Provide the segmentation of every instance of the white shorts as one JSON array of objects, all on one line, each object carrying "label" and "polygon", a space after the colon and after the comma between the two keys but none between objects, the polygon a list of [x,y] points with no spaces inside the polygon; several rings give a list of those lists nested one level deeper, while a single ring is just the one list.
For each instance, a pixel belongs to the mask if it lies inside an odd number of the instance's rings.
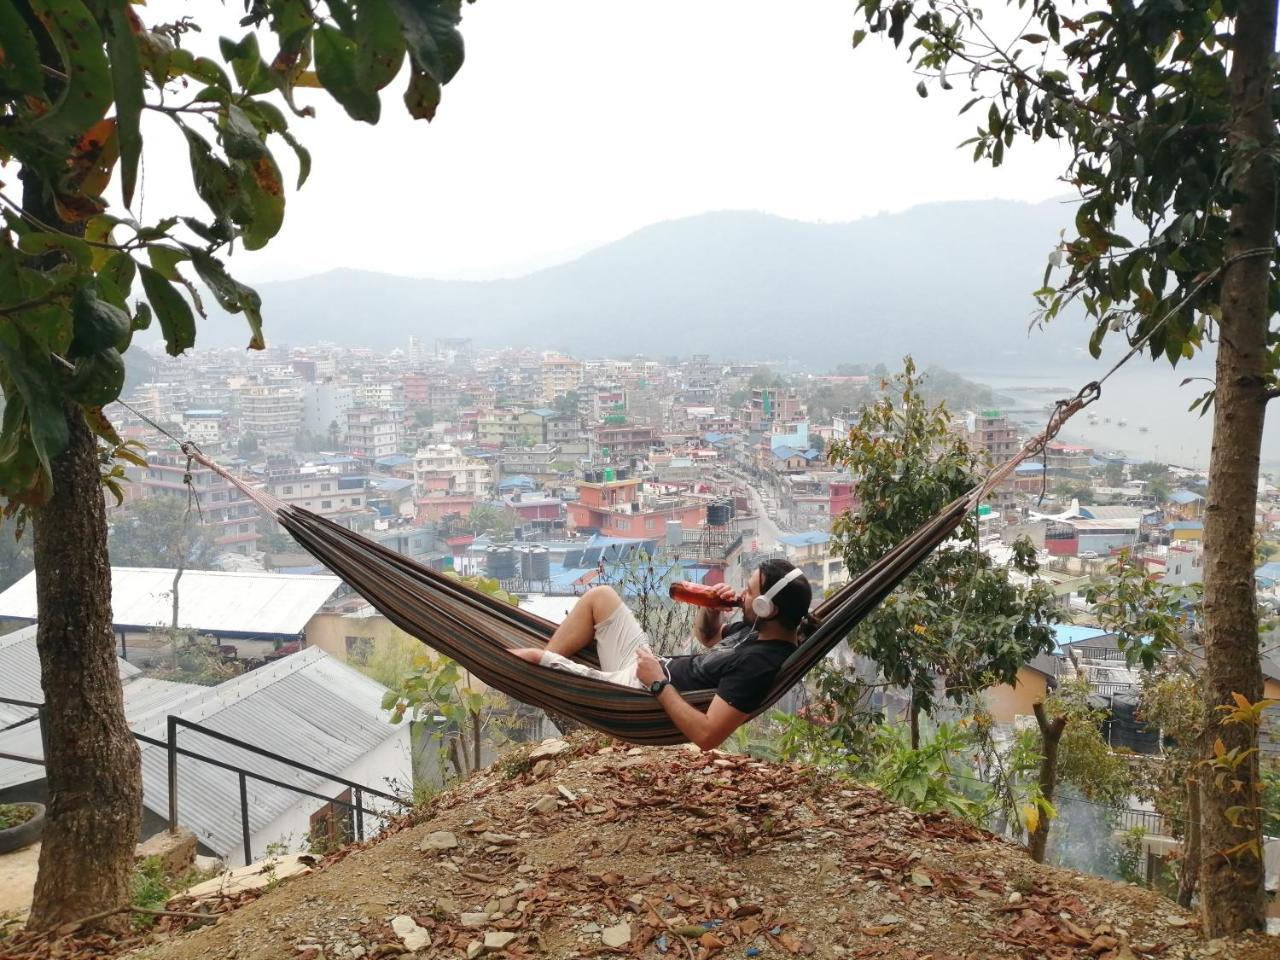
[{"label": "white shorts", "polygon": [[543,651],[540,663],[545,666],[586,677],[640,689],[646,688],[637,678],[635,672],[638,652],[641,646],[648,644],[649,639],[634,616],[625,604],[621,604],[610,616],[596,625],[594,634],[601,668],[596,669],[585,666],[553,652]]}]

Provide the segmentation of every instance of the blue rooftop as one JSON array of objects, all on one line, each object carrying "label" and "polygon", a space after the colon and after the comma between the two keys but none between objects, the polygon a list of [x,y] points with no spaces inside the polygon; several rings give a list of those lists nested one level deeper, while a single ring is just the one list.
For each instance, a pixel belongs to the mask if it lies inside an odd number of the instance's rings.
[{"label": "blue rooftop", "polygon": [[1263,565],[1256,569],[1255,574],[1256,578],[1271,581],[1280,581],[1280,561],[1272,561]]},{"label": "blue rooftop", "polygon": [[522,489],[532,489],[535,485],[534,479],[526,475],[517,475],[503,479],[499,483],[499,490]]},{"label": "blue rooftop", "polygon": [[402,466],[413,462],[413,458],[403,454],[398,453],[378,458],[375,462],[376,465],[382,467],[391,467]]},{"label": "blue rooftop", "polygon": [[1056,644],[1060,648],[1065,645],[1076,643],[1097,637],[1109,635],[1110,631],[1098,626],[1062,624],[1055,624],[1050,627]]},{"label": "blue rooftop", "polygon": [[1165,529],[1171,531],[1180,531],[1203,530],[1204,526],[1203,521],[1175,521],[1165,525]]},{"label": "blue rooftop", "polygon": [[807,546],[826,543],[830,541],[831,537],[829,533],[821,531],[808,531],[800,533],[785,535],[778,538],[781,543],[793,546]]},{"label": "blue rooftop", "polygon": [[1199,502],[1205,499],[1202,495],[1186,489],[1178,489],[1169,494],[1169,498],[1170,502],[1180,505],[1187,505],[1195,502]]},{"label": "blue rooftop", "polygon": [[558,415],[558,411],[551,408],[539,408],[530,411],[532,414],[543,417],[550,417]]}]

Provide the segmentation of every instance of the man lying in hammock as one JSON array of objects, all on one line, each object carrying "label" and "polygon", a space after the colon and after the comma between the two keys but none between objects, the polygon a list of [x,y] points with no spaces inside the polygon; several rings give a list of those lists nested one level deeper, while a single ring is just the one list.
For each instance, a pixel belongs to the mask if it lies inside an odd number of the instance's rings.
[{"label": "man lying in hammock", "polygon": [[[719,745],[763,703],[781,667],[800,640],[799,629],[808,612],[812,596],[811,586],[800,570],[784,559],[762,562],[740,596],[724,583],[716,589],[725,599],[741,597],[744,619],[727,624],[723,613],[700,607],[695,619],[694,636],[709,652],[658,659],[652,653],[648,637],[612,586],[593,587],[583,595],[554,633],[546,649],[524,648],[512,652],[531,663],[650,691],[687,739],[706,751]],[[679,692],[712,689],[717,693],[705,713],[686,701]],[[594,638],[602,669],[593,669],[570,660]]]}]

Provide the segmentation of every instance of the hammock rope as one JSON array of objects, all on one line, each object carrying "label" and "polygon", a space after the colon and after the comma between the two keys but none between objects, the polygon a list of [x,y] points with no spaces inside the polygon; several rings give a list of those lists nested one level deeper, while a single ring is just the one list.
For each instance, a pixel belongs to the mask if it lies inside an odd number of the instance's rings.
[{"label": "hammock rope", "polygon": [[[435,571],[316,514],[277,499],[227,471],[188,441],[181,441],[139,414],[180,446],[182,452],[240,490],[280,524],[306,549],[393,623],[439,653],[451,657],[490,686],[528,704],[571,718],[624,741],[651,745],[680,743],[686,739],[656,700],[643,691],[527,663],[508,652],[518,647],[544,647],[555,629],[553,623],[465,585],[456,578]],[[1056,406],[1044,430],[1027,442],[1015,456],[989,473],[982,482],[952,502],[812,611],[816,626],[787,659],[757,715],[767,710],[843,639],[962,523],[963,519],[1026,459],[1042,451],[1069,418],[1101,396],[1098,381]],[[682,691],[682,696],[696,708],[706,709],[716,691]],[[590,647],[574,658],[590,666],[599,666]]]}]

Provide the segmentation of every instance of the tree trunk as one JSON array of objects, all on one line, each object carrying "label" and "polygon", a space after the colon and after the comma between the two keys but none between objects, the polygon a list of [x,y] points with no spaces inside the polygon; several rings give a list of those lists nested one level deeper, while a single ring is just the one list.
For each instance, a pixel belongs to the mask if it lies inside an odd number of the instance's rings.
[{"label": "tree trunk", "polygon": [[909,718],[910,746],[912,750],[919,750],[920,746],[920,723],[919,721],[920,709],[913,695],[909,707]]},{"label": "tree trunk", "polygon": [[[1221,315],[1215,377],[1214,428],[1205,523],[1205,620],[1207,743],[1220,737],[1227,749],[1256,747],[1256,731],[1246,725],[1216,723],[1217,707],[1231,704],[1236,693],[1255,703],[1262,694],[1254,575],[1255,514],[1261,444],[1267,396],[1270,252],[1230,263],[1222,280]],[[1227,258],[1260,248],[1270,251],[1275,244],[1276,190],[1273,165],[1265,154],[1274,140],[1271,58],[1276,35],[1276,0],[1242,0],[1237,8],[1230,76],[1231,124],[1228,137],[1235,148],[1252,154],[1247,168],[1236,177],[1226,252]],[[1264,871],[1255,785],[1259,775],[1255,752],[1234,775],[1201,777],[1202,848],[1200,884],[1204,931],[1210,939],[1264,926]],[[1228,807],[1251,808],[1235,827],[1228,817]],[[1233,784],[1244,782],[1243,794]]]},{"label": "tree trunk", "polygon": [[1186,785],[1187,795],[1187,827],[1183,842],[1183,857],[1177,901],[1181,907],[1189,909],[1196,890],[1201,862],[1200,787],[1197,776],[1187,777]]},{"label": "tree trunk", "polygon": [[53,463],[53,496],[34,516],[35,565],[39,616],[37,639],[46,712],[48,812],[29,927],[44,930],[130,901],[135,847],[140,827],[142,800],[139,751],[126,724],[112,629],[107,531],[95,439],[78,407],[67,405],[70,445]]},{"label": "tree trunk", "polygon": [[[1042,736],[1043,754],[1038,777],[1040,795],[1046,804],[1052,804],[1056,786],[1058,755],[1060,741],[1069,719],[1064,715],[1048,719],[1042,703],[1034,703],[1033,710]],[[1051,820],[1046,810],[1040,810],[1035,828],[1031,833],[1028,846],[1031,857],[1037,863],[1044,863]]]}]

